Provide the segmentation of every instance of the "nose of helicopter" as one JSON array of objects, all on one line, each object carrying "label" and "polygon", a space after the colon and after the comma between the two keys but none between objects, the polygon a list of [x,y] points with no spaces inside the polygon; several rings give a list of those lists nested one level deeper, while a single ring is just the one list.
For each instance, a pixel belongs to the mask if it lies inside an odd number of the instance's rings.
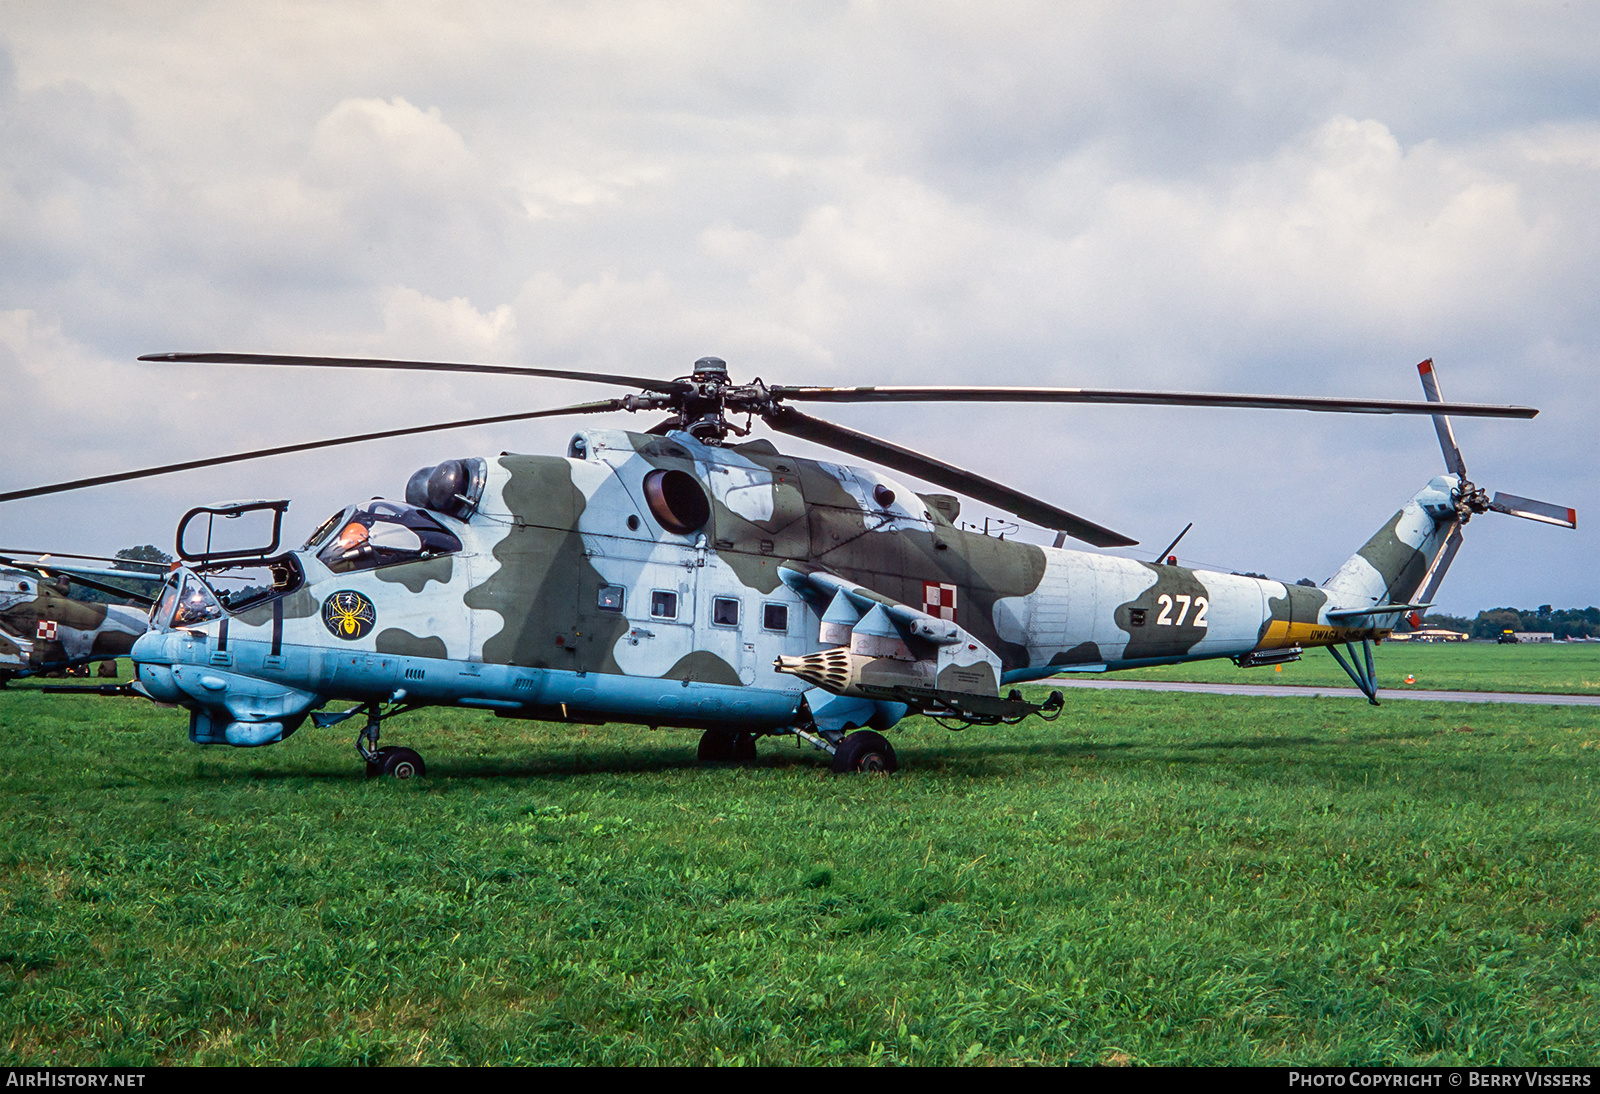
[{"label": "nose of helicopter", "polygon": [[148,631],[134,642],[130,652],[135,674],[134,688],[157,702],[174,703],[182,697],[182,691],[178,686],[172,672],[172,658],[167,650],[166,633]]},{"label": "nose of helicopter", "polygon": [[190,739],[196,743],[253,746],[275,743],[291,735],[304,720],[307,712],[322,701],[321,695],[230,668],[217,667],[206,659],[204,639],[181,631],[148,632],[137,641],[131,654],[135,669],[134,689],[157,702],[181,705],[191,712]]}]

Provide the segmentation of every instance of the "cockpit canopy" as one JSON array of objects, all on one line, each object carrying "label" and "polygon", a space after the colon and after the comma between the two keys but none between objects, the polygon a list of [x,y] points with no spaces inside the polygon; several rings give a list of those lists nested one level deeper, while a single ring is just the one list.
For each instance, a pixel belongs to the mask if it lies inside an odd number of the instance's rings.
[{"label": "cockpit canopy", "polygon": [[352,506],[333,516],[313,533],[306,545],[306,549],[319,548],[317,558],[334,573],[345,573],[427,559],[460,551],[462,547],[460,540],[431,515],[413,506],[377,499],[360,506]]},{"label": "cockpit canopy", "polygon": [[213,591],[194,572],[182,571],[169,579],[149,614],[149,625],[157,628],[167,626],[178,628],[202,625],[223,615],[223,609]]}]

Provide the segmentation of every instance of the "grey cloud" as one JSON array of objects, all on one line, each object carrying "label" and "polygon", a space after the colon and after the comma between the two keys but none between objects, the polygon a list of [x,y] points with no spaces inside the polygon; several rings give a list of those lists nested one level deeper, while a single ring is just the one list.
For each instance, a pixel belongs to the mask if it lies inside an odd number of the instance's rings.
[{"label": "grey cloud", "polygon": [[[1055,383],[1414,396],[1416,360],[1435,355],[1451,397],[1546,406],[1532,425],[1460,424],[1469,459],[1495,487],[1592,508],[1600,499],[1594,463],[1596,226],[1592,200],[1600,159],[1589,12],[1552,8],[1019,5],[479,5],[458,11],[226,5],[98,6],[90,19],[35,14],[0,25],[0,240],[0,371],[50,408],[52,437],[74,472],[392,424],[591,398],[583,385],[346,377],[132,366],[135,353],[178,348],[252,349],[520,361],[677,374],[708,351],[770,381]],[[1439,465],[1425,422],[1099,409],[853,410],[838,419],[984,471],[1152,540],[1194,518],[1197,558],[1319,579]],[[308,524],[347,498],[395,491],[410,468],[468,450],[560,450],[570,425],[545,423],[267,464],[0,513],[0,529],[22,521],[70,535],[162,540],[189,500],[282,492]],[[1529,527],[1475,536],[1446,589],[1505,589],[1504,599],[1595,600],[1591,538]],[[8,467],[17,484],[52,477],[54,461],[35,449]]]}]

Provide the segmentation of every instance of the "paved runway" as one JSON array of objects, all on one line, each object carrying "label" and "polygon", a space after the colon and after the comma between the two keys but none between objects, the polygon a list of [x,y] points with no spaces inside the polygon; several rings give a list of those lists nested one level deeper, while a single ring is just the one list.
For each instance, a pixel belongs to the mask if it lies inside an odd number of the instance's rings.
[{"label": "paved runway", "polygon": [[[1354,688],[1269,685],[1194,683],[1122,680],[1054,679],[1038,682],[1051,687],[1117,690],[1140,690],[1265,697],[1319,697],[1365,699],[1363,693]],[[1600,706],[1600,695],[1459,691],[1379,690],[1379,702],[1393,699],[1450,702],[1593,706]]]}]

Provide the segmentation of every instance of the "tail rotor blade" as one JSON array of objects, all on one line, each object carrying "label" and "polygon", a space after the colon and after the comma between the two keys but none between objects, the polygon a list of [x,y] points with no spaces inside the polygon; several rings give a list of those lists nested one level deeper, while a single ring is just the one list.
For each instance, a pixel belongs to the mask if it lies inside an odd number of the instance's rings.
[{"label": "tail rotor blade", "polygon": [[1576,528],[1576,509],[1508,494],[1496,492],[1489,503],[1492,511],[1574,529]]},{"label": "tail rotor blade", "polygon": [[[1447,470],[1463,479],[1467,479],[1467,472],[1448,417],[1441,413],[1432,416],[1444,458]],[[1418,368],[1427,401],[1433,403],[1444,403],[1433,362],[1431,358],[1419,363]]]},{"label": "tail rotor blade", "polygon": [[1457,523],[1452,528],[1440,553],[1435,559],[1424,579],[1422,589],[1414,599],[1420,603],[1434,603],[1435,595],[1443,580],[1447,571],[1464,540],[1461,524]]}]

